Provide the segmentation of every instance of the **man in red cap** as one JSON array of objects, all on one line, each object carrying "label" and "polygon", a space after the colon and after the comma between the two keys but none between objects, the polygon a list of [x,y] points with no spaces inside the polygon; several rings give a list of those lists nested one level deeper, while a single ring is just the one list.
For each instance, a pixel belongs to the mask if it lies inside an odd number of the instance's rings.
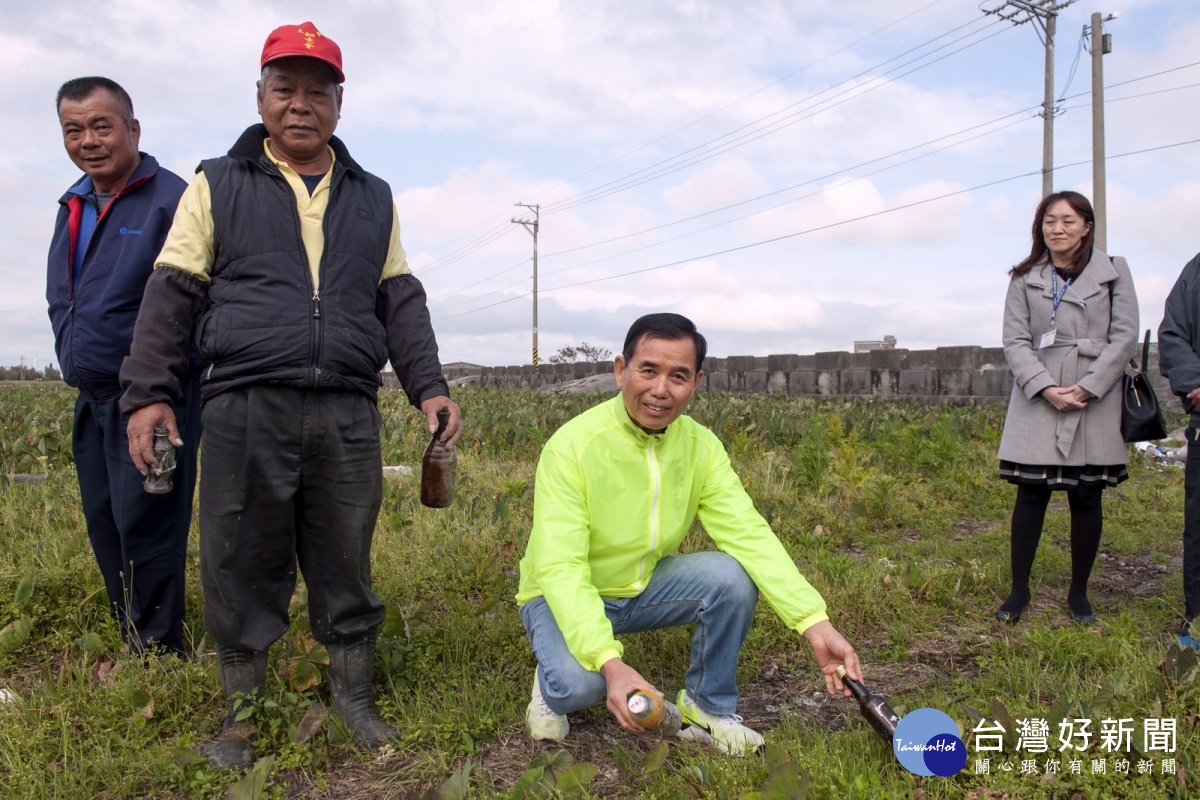
[{"label": "man in red cap", "polygon": [[154,464],[152,427],[165,424],[175,437],[171,408],[194,333],[203,360],[204,439],[200,490],[201,570],[207,634],[216,642],[228,713],[220,738],[203,749],[211,764],[245,768],[256,758],[253,747],[230,732],[239,696],[264,692],[268,647],[286,632],[297,563],[306,581],[312,632],[329,650],[328,677],[335,706],[360,746],[374,749],[396,738],[372,705],[375,634],[385,608],[371,590],[370,547],[383,492],[377,402],[379,373],[389,358],[411,403],[425,414],[430,431],[436,430],[438,410],[448,408],[451,416],[442,441],[452,447],[460,432],[461,419],[442,374],[423,289],[407,265],[390,187],[360,167],[334,133],[341,112],[344,76],[340,48],[309,22],[273,30],[263,48],[257,103],[262,122],[247,128],[226,156],[205,160],[184,195],[152,276],[121,375],[131,455],[141,471]]}]

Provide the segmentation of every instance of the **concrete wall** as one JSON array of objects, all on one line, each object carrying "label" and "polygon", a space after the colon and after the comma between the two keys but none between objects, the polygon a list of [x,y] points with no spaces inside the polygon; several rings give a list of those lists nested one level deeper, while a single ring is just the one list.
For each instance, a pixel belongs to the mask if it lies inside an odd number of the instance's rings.
[{"label": "concrete wall", "polygon": [[[1000,347],[956,346],[925,350],[878,350],[864,353],[828,352],[806,355],[731,356],[724,358],[709,358],[705,360],[703,389],[739,392],[829,396],[846,396],[942,403],[953,405],[1007,402],[1012,385],[1011,375]],[[612,371],[612,362],[541,365],[535,386],[547,386]],[[504,387],[530,387],[532,366],[483,367],[479,384]],[[1158,376],[1156,343],[1151,343],[1149,371],[1161,401],[1167,402],[1171,396],[1165,380]]]}]

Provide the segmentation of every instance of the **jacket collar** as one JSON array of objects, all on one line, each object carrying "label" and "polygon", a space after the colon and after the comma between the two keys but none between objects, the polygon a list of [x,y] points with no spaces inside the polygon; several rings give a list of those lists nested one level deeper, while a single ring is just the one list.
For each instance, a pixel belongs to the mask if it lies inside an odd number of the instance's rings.
[{"label": "jacket collar", "polygon": [[[253,160],[257,160],[263,157],[263,141],[269,137],[269,133],[262,123],[253,124],[243,132],[228,152],[229,157]],[[333,149],[335,157],[335,168],[340,165],[357,173],[365,172],[354,160],[338,137],[332,136],[327,144]]]},{"label": "jacket collar", "polygon": [[[1072,282],[1068,299],[1082,300],[1107,290],[1107,285],[1117,278],[1116,270],[1107,254],[1097,249],[1093,249],[1092,255],[1084,269]],[[1028,272],[1028,281],[1031,286],[1042,288],[1042,296],[1050,298],[1052,294],[1051,264],[1047,261]]]},{"label": "jacket collar", "polygon": [[630,416],[624,404],[623,398],[620,393],[609,401],[611,411],[615,420],[623,431],[630,436],[641,446],[648,444],[651,440],[663,440],[675,426],[674,422],[660,433],[656,434],[649,434],[636,424]]},{"label": "jacket collar", "polygon": [[[122,196],[134,190],[152,178],[157,172],[159,168],[158,161],[152,156],[139,150],[140,162],[126,184],[115,196]],[[61,204],[66,204],[74,197],[81,197],[90,194],[95,190],[91,177],[85,174],[69,188],[59,200]]]}]

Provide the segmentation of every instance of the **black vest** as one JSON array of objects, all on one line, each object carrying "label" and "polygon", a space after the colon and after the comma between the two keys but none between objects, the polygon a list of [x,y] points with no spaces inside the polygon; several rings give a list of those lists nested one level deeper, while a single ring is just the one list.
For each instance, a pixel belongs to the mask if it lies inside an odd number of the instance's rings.
[{"label": "black vest", "polygon": [[257,124],[246,131],[228,155],[201,163],[211,190],[215,253],[208,307],[198,325],[195,338],[206,363],[203,392],[205,400],[225,390],[251,384],[285,385],[304,389],[360,392],[374,399],[379,385],[379,372],[387,361],[384,327],[376,315],[377,290],[388,251],[392,221],[392,199],[388,184],[360,169],[335,137],[330,143],[336,154],[328,204],[323,221],[325,244],[319,268],[319,292],[314,290],[294,194],[288,182],[261,150],[266,128]]}]

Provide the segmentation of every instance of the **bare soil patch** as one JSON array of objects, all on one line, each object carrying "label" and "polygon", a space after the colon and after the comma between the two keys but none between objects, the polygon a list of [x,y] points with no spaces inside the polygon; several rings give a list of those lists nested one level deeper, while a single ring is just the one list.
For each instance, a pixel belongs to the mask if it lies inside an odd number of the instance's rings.
[{"label": "bare soil patch", "polygon": [[1148,557],[1134,554],[1113,555],[1101,551],[1088,588],[1098,594],[1121,595],[1136,597],[1150,597],[1163,594],[1163,583],[1172,568],[1167,564],[1161,564]]}]

